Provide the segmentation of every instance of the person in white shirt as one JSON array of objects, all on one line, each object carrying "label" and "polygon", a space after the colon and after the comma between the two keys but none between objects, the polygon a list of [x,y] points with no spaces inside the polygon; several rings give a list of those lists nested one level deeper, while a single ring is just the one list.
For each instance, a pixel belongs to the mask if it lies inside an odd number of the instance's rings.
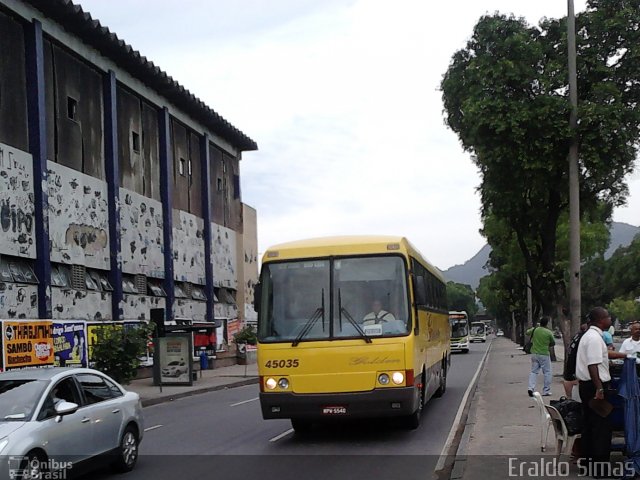
[{"label": "person in white shirt", "polygon": [[363,317],[363,325],[379,324],[377,323],[387,322],[395,320],[395,317],[389,312],[382,309],[382,302],[379,300],[374,300],[372,304],[372,311]]},{"label": "person in white shirt", "polygon": [[[591,468],[599,469],[609,462],[611,448],[612,426],[609,415],[603,417],[598,409],[605,397],[605,393],[608,388],[611,377],[609,370],[609,353],[601,334],[611,326],[611,318],[607,310],[601,307],[596,307],[588,314],[589,328],[582,337],[578,346],[576,362],[576,376],[579,381],[579,392],[583,407],[583,424],[581,444],[583,451],[583,456]],[[599,471],[594,474],[599,475]]]},{"label": "person in white shirt", "polygon": [[618,352],[628,355],[636,356],[637,353],[640,353],[640,323],[635,321],[630,327],[631,337],[624,340]]}]

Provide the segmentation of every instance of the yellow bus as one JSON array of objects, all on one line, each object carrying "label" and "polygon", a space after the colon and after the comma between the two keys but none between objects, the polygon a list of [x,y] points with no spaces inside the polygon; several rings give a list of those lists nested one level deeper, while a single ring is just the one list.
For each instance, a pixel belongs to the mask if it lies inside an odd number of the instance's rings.
[{"label": "yellow bus", "polygon": [[449,320],[451,327],[451,337],[450,341],[451,351],[461,351],[468,354],[470,341],[469,337],[470,333],[470,325],[468,315],[466,311],[449,311]]},{"label": "yellow bus", "polygon": [[310,429],[313,422],[328,418],[403,417],[410,428],[418,428],[422,407],[431,397],[444,395],[450,358],[450,332],[444,279],[439,271],[427,262],[406,238],[391,236],[345,236],[304,240],[273,246],[263,256],[260,280],[255,292],[258,315],[258,368],[260,379],[260,403],[264,419],[291,419],[292,427],[299,433]]}]

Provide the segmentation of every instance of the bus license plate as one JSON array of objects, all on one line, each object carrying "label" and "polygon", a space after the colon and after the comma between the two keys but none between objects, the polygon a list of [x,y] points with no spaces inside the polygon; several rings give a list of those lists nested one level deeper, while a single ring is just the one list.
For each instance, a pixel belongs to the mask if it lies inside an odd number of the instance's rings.
[{"label": "bus license plate", "polygon": [[343,415],[347,414],[347,410],[346,406],[327,406],[323,407],[322,412],[325,415]]}]

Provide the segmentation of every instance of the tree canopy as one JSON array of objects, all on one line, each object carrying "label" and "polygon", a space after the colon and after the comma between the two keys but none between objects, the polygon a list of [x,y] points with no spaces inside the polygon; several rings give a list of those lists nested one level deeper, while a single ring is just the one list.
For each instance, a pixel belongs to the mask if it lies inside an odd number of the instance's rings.
[{"label": "tree canopy", "polygon": [[451,311],[466,311],[471,319],[476,314],[478,310],[475,299],[475,293],[470,285],[461,284],[450,281],[447,284],[447,289],[448,309]]},{"label": "tree canopy", "polygon": [[[524,19],[499,14],[480,17],[465,48],[455,53],[441,84],[446,122],[458,136],[464,149],[469,152],[481,175],[480,193],[485,234],[494,252],[497,270],[510,266],[502,282],[521,283],[523,276],[530,275],[534,300],[545,314],[553,314],[566,299],[565,262],[567,249],[562,228],[568,207],[568,151],[572,136],[569,124],[566,19],[543,19],[538,26],[529,26]],[[626,176],[632,171],[640,135],[640,110],[637,106],[640,96],[640,0],[589,0],[586,11],[576,17],[578,80],[578,128],[581,211],[583,225],[610,221],[612,208],[623,203],[627,195]]]}]

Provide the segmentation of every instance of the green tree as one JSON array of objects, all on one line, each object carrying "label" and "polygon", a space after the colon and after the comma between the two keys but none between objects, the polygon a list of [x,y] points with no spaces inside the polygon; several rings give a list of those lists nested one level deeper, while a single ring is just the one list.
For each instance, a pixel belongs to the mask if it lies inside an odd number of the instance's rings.
[{"label": "green tree", "polygon": [[623,324],[627,324],[630,322],[640,320],[640,303],[632,299],[615,298],[612,302],[607,305],[607,308],[610,314],[618,318]]},{"label": "green tree", "polygon": [[[480,188],[483,223],[493,218],[512,231],[511,241],[519,249],[524,274],[530,275],[534,299],[546,315],[557,312],[566,299],[566,283],[558,246],[558,228],[568,208],[568,149],[572,136],[568,123],[570,109],[567,90],[566,19],[544,19],[538,27],[529,26],[523,19],[497,14],[480,18],[465,48],[455,53],[441,84],[447,124],[457,133],[464,149],[470,153],[482,176]],[[625,176],[632,170],[637,151],[640,128],[640,110],[636,106],[640,97],[640,28],[640,0],[590,0],[586,11],[576,17],[578,57],[579,128],[578,132],[581,176],[580,190],[583,221],[590,222],[602,221],[603,211],[610,216],[613,206],[623,203],[627,192]]]},{"label": "green tree", "polygon": [[145,353],[148,341],[154,328],[146,324],[127,328],[120,325],[107,324],[97,330],[97,338],[96,343],[93,347],[92,356],[95,363],[95,368],[105,373],[121,383],[127,384],[135,377],[140,364],[139,357]]},{"label": "green tree", "polygon": [[462,284],[450,281],[447,284],[447,291],[448,307],[450,311],[466,311],[471,319],[476,314],[478,310],[475,299],[475,294],[470,285]]},{"label": "green tree", "polygon": [[640,236],[636,236],[632,243],[626,247],[618,248],[607,262],[607,267],[604,279],[610,293],[611,298],[617,297],[636,298],[640,296]]}]

